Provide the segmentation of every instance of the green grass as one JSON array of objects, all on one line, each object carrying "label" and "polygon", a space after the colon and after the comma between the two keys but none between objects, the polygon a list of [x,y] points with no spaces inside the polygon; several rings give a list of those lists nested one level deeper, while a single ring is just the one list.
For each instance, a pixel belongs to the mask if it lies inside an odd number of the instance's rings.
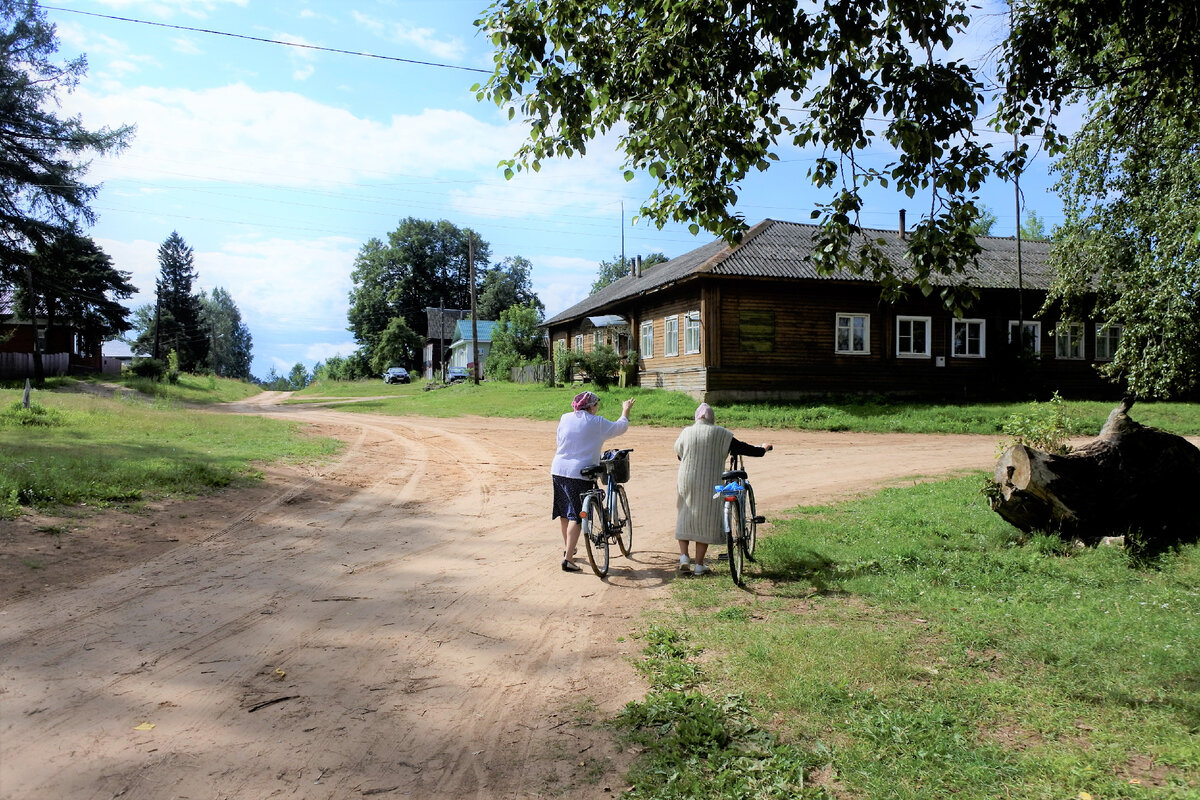
[{"label": "green grass", "polygon": [[[748,591],[736,590],[723,567],[712,579],[676,582],[674,614],[657,616],[649,640],[672,639],[672,650],[648,645],[644,669],[673,677],[656,683],[650,697],[622,715],[623,731],[647,750],[633,773],[638,797],[706,797],[703,787],[725,779],[726,762],[698,761],[659,722],[663,703],[686,710],[673,692],[703,695],[705,730],[729,725],[760,754],[751,774],[758,780],[807,787],[794,796],[874,798],[1078,798],[1200,798],[1200,675],[1195,647],[1200,623],[1200,547],[1192,545],[1143,565],[1118,549],[1073,550],[1052,537],[1024,539],[983,504],[976,477],[893,490],[835,507],[799,509],[760,542],[759,564],[751,566]],[[744,715],[721,716],[711,709],[746,709],[754,724],[750,733]],[[689,663],[703,673],[692,681],[679,663]],[[809,777],[798,784],[797,764]],[[742,792],[724,796],[776,796]]]},{"label": "green grass", "polygon": [[[716,406],[718,423],[727,427],[871,432],[942,433],[1000,435],[1003,422],[1012,414],[1027,412],[1029,403],[929,404],[875,401],[815,401],[807,403],[741,403]],[[292,402],[320,402],[320,398],[374,398],[339,406],[339,410],[371,413],[440,416],[474,415],[555,420],[568,410],[571,397],[585,386],[553,388],[486,381],[477,386],[469,382],[424,391],[425,382],[419,379],[408,385],[386,385],[380,380],[354,382],[318,382],[292,396]],[[635,423],[673,427],[691,424],[697,403],[686,394],[638,387],[600,391],[589,385],[601,398],[600,413],[612,417],[618,415],[622,399],[635,397]],[[1182,435],[1200,435],[1200,403],[1138,403],[1131,414],[1139,422]],[[1120,398],[1111,402],[1068,401],[1065,405],[1073,419],[1073,433],[1094,436]]]},{"label": "green grass", "polygon": [[[180,402],[216,402],[185,380],[154,398],[123,399],[75,391],[35,391],[29,412],[21,408],[21,389],[0,389],[0,518],[14,516],[24,507],[46,508],[65,505],[124,505],[168,495],[190,496],[261,478],[260,464],[281,459],[309,459],[327,457],[342,447],[338,441],[300,436],[298,424],[259,417],[202,412],[184,408]],[[240,390],[218,383],[213,392],[219,397],[242,397],[257,392],[257,387]]]}]

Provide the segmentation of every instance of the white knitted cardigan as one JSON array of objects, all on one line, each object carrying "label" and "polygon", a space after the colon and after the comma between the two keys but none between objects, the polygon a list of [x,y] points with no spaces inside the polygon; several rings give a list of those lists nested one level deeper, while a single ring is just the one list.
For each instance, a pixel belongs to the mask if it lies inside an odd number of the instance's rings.
[{"label": "white knitted cardigan", "polygon": [[713,499],[713,487],[718,484],[734,437],[731,431],[703,420],[698,420],[680,434],[675,444],[675,451],[680,460],[677,482],[677,518],[675,539],[718,544],[724,541],[721,503]]}]

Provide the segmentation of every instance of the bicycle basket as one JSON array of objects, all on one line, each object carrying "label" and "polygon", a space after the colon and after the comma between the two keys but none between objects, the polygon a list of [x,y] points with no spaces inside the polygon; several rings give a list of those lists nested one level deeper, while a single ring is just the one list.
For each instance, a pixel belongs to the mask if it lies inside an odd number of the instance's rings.
[{"label": "bicycle basket", "polygon": [[608,471],[617,483],[624,483],[629,481],[630,477],[630,464],[628,454],[617,451],[609,451],[605,453],[604,463]]}]

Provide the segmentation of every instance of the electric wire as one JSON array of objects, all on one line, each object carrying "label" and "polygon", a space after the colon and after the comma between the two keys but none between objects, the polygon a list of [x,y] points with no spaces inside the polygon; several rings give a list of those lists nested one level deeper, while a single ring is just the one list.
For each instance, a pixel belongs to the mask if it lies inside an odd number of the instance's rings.
[{"label": "electric wire", "polygon": [[219,36],[270,44],[389,61],[446,69],[450,69],[476,73],[491,74],[490,70],[485,69],[377,54],[373,53],[320,46],[215,30],[124,17],[40,4],[34,4],[43,10],[63,12],[117,21]]}]

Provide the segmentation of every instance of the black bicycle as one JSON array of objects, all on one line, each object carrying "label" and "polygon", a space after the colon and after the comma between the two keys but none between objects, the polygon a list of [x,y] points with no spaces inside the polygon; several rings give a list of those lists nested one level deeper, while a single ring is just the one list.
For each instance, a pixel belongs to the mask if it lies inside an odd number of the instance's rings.
[{"label": "black bicycle", "polygon": [[731,574],[736,585],[744,585],[745,559],[754,562],[758,525],[765,522],[765,518],[757,515],[753,489],[744,470],[740,455],[730,455],[729,470],[722,474],[722,483],[714,487],[714,500],[719,499],[723,502],[723,525]]},{"label": "black bicycle", "polygon": [[581,469],[581,476],[596,481],[596,486],[583,494],[583,504],[581,512],[581,534],[585,542],[589,560],[594,573],[602,578],[608,574],[610,558],[610,544],[615,541],[624,557],[632,554],[633,529],[628,500],[623,484],[628,481],[630,474],[629,454],[633,449],[606,450],[600,464]]}]

